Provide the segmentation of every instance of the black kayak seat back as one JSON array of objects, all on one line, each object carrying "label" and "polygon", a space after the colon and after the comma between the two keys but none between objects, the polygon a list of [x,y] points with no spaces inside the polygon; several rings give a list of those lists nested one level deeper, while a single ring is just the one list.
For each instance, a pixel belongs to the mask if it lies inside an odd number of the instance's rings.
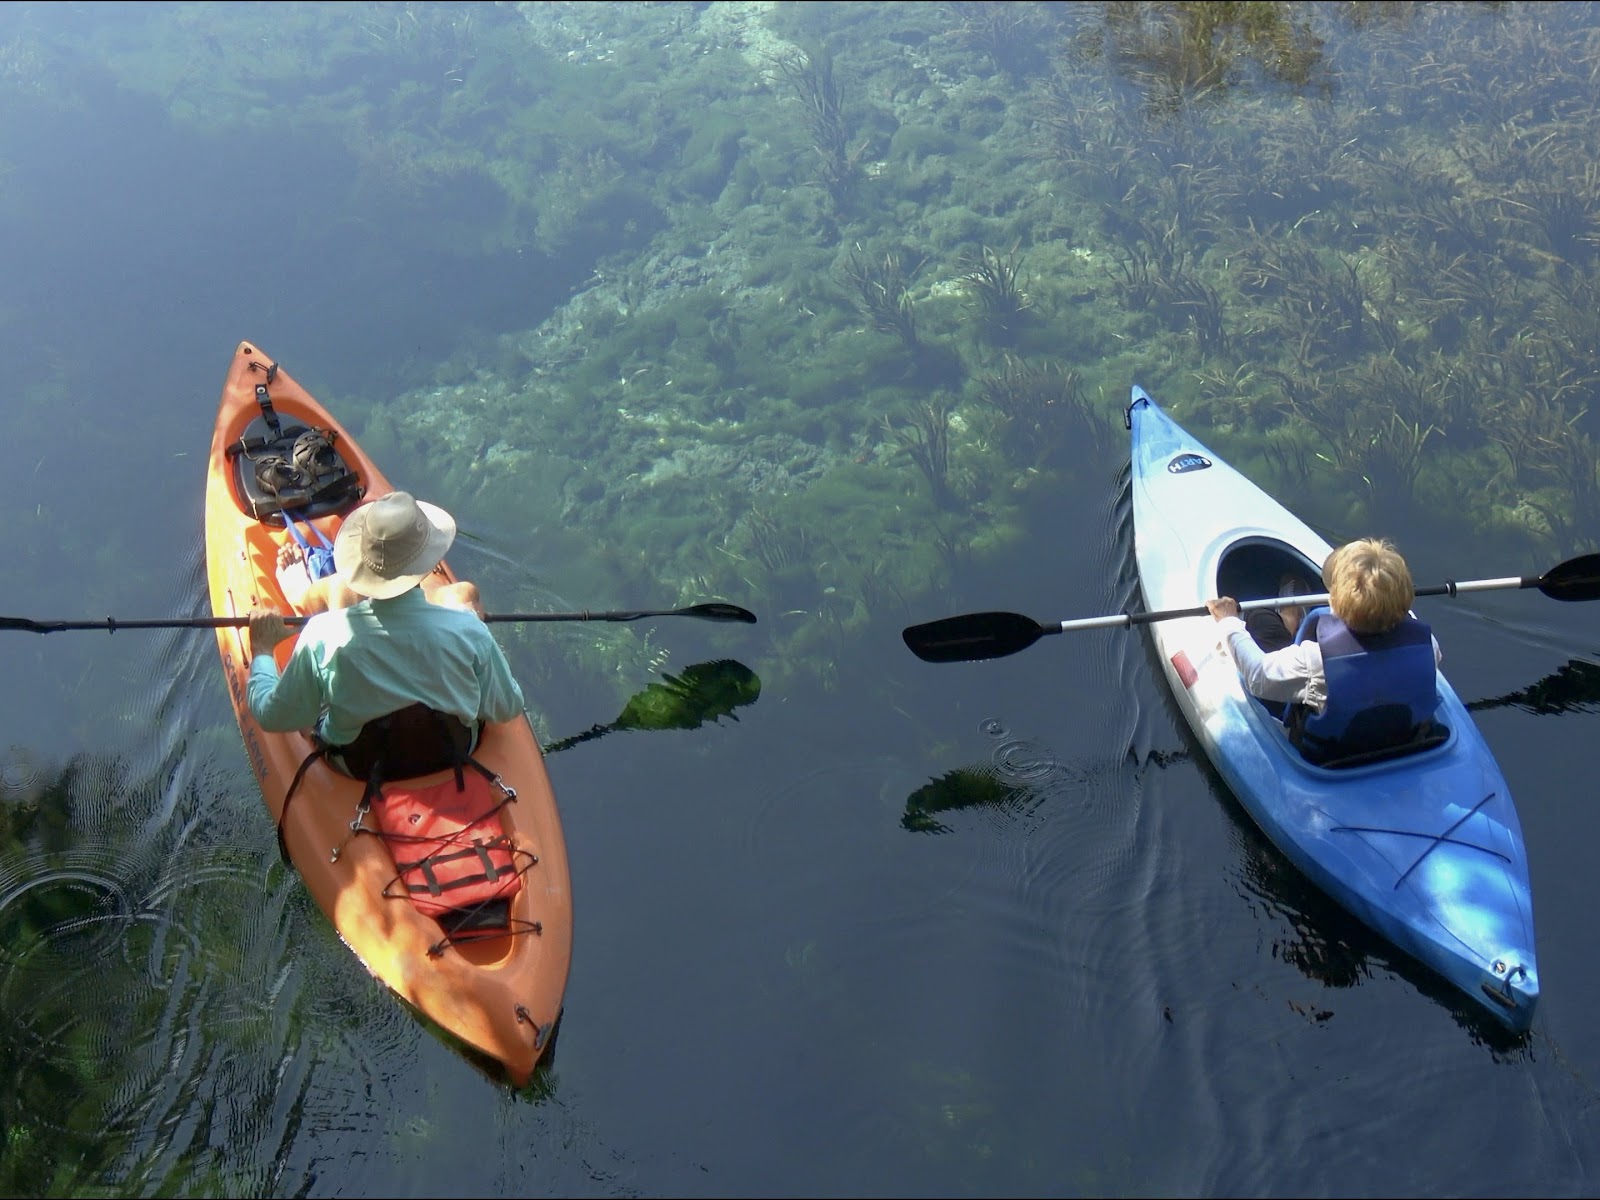
[{"label": "black kayak seat back", "polygon": [[356,778],[368,779],[376,766],[384,780],[403,780],[415,778],[460,765],[468,760],[478,732],[455,716],[417,703],[367,723],[357,738],[340,749],[346,770]]},{"label": "black kayak seat back", "polygon": [[1417,726],[1409,726],[1409,710],[1397,705],[1393,707],[1407,714],[1407,726],[1403,731],[1394,726],[1382,727],[1383,710],[1373,710],[1374,722],[1359,730],[1360,718],[1352,722],[1351,730],[1361,736],[1355,739],[1347,738],[1332,746],[1320,746],[1304,739],[1297,746],[1308,762],[1326,769],[1345,769],[1389,761],[1437,749],[1449,741],[1450,728],[1433,718]]}]

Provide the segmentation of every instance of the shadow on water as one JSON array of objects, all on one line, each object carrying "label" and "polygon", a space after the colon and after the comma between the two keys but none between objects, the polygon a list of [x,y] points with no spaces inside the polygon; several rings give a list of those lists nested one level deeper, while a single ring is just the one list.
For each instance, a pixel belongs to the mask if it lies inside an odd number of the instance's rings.
[{"label": "shadow on water", "polygon": [[920,787],[907,798],[901,824],[909,832],[941,834],[951,832],[950,827],[937,820],[939,815],[964,810],[992,809],[1002,813],[1027,810],[1039,801],[1033,787],[1004,780],[990,764],[955,768]]}]

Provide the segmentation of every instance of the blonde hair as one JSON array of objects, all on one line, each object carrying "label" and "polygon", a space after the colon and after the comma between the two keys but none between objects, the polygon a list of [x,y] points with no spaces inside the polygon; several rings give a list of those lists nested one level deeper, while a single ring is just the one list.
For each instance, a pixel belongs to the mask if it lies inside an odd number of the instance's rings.
[{"label": "blonde hair", "polygon": [[1364,538],[1347,543],[1330,553],[1323,567],[1323,578],[1328,587],[1330,608],[1354,633],[1380,633],[1393,628],[1407,617],[1415,597],[1413,580],[1405,560],[1386,538]]}]

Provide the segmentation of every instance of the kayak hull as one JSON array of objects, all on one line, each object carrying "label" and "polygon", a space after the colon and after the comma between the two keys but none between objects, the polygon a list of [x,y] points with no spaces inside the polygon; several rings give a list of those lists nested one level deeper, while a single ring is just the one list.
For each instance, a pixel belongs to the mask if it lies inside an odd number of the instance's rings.
[{"label": "kayak hull", "polygon": [[[282,850],[342,939],[373,975],[492,1075],[520,1088],[528,1083],[553,1041],[569,973],[572,942],[572,908],[568,864],[560,818],[540,747],[526,717],[485,727],[474,755],[515,790],[516,799],[502,810],[505,831],[517,848],[535,858],[510,909],[515,934],[441,946],[441,927],[404,897],[385,897],[397,874],[393,858],[380,836],[352,834],[363,785],[318,761],[306,768],[285,814],[285,797],[314,746],[308,732],[271,733],[262,729],[247,709],[248,641],[243,627],[221,627],[216,634],[223,671],[248,758],[269,815],[278,825]],[[253,343],[243,341],[233,354],[214,428],[205,503],[206,560],[212,612],[219,617],[245,616],[257,603],[292,614],[276,578],[278,552],[290,535],[280,519],[258,519],[250,509],[248,490],[227,451],[264,418],[256,387],[267,383],[270,403],[284,429],[297,424],[330,431],[348,467],[359,477],[360,499],[375,499],[394,488],[337,421]],[[312,521],[331,544],[345,513],[330,510]],[[276,649],[280,668],[293,650],[292,638]]]},{"label": "kayak hull", "polygon": [[[1215,621],[1208,615],[1156,621],[1148,625],[1173,696],[1207,757],[1266,836],[1298,869],[1363,922],[1455,986],[1505,1026],[1519,1034],[1530,1027],[1539,997],[1531,890],[1522,831],[1508,784],[1462,702],[1440,672],[1438,721],[1448,732],[1442,743],[1388,760],[1335,768],[1313,766],[1291,744],[1280,721],[1245,693],[1236,669],[1218,640]],[[1242,600],[1274,596],[1280,574],[1294,568],[1319,591],[1322,565],[1332,548],[1307,525],[1174,422],[1142,389],[1134,387],[1128,412],[1136,563],[1147,611],[1200,607],[1219,594]]]}]

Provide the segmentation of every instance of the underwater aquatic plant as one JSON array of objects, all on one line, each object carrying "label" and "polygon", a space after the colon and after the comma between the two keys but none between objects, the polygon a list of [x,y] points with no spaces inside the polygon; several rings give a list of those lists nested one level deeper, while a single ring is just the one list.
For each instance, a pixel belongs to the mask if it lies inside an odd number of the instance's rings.
[{"label": "underwater aquatic plant", "polygon": [[1157,112],[1173,114],[1220,93],[1229,91],[1254,78],[1301,89],[1316,83],[1323,66],[1323,39],[1314,32],[1310,21],[1291,5],[1187,0],[1168,4],[1117,3],[1105,5],[1098,35],[1103,52],[1121,73],[1146,89],[1149,105]]},{"label": "underwater aquatic plant", "polygon": [[1482,417],[1487,437],[1505,453],[1512,482],[1521,494],[1520,504],[1539,513],[1561,554],[1593,547],[1596,529],[1600,529],[1600,447],[1581,426],[1589,414],[1582,397],[1592,394],[1600,379],[1592,369],[1567,361],[1562,348],[1543,339],[1520,338],[1515,355],[1498,356],[1502,386]]},{"label": "underwater aquatic plant", "polygon": [[886,417],[884,429],[914,461],[928,480],[935,504],[942,509],[958,508],[959,500],[949,483],[949,422],[956,402],[948,396],[940,396],[919,406],[908,424],[899,427]]},{"label": "underwater aquatic plant", "polygon": [[816,558],[816,548],[811,532],[803,525],[795,523],[780,523],[768,510],[752,507],[747,515],[745,522],[751,553],[769,571],[776,573],[796,567],[809,566]]},{"label": "underwater aquatic plant", "polygon": [[1467,400],[1461,380],[1441,354],[1408,363],[1386,354],[1374,354],[1338,371],[1289,374],[1270,367],[1260,373],[1284,385],[1280,409],[1321,434],[1327,459],[1349,479],[1360,484],[1374,504],[1405,509],[1413,503],[1425,447],[1455,421]]},{"label": "underwater aquatic plant", "polygon": [[1364,347],[1369,335],[1370,293],[1353,260],[1338,253],[1330,254],[1284,238],[1269,240],[1257,238],[1240,251],[1236,277],[1242,290],[1275,296],[1277,303],[1277,328],[1285,340],[1313,342],[1325,353],[1331,350],[1358,351]]},{"label": "underwater aquatic plant", "polygon": [[1068,444],[1094,446],[1096,453],[1108,447],[1109,428],[1086,403],[1081,373],[1055,362],[1033,363],[1007,352],[1000,370],[984,374],[979,383],[981,400],[999,410],[1005,420],[1007,450],[1023,459],[1022,466],[1041,467]]},{"label": "underwater aquatic plant", "polygon": [[1038,132],[1036,154],[1059,167],[1062,178],[1073,180],[1077,190],[1111,201],[1121,201],[1148,168],[1144,146],[1147,137],[1103,79],[1091,76],[1072,60],[1064,59],[1038,92],[1035,107]]},{"label": "underwater aquatic plant", "polygon": [[1165,302],[1168,307],[1182,311],[1198,347],[1203,354],[1220,354],[1228,348],[1228,340],[1224,319],[1224,306],[1218,290],[1191,273],[1176,278],[1167,290]]},{"label": "underwater aquatic plant", "polygon": [[1011,0],[1003,4],[990,0],[962,0],[945,4],[944,8],[957,22],[951,36],[954,40],[979,51],[990,61],[995,69],[1017,79],[1039,70],[1048,64],[1047,45],[1051,27],[1050,14],[1045,5],[1029,0]]},{"label": "underwater aquatic plant", "polygon": [[864,140],[852,149],[844,115],[843,94],[833,75],[833,58],[825,49],[815,48],[808,53],[789,54],[772,59],[772,66],[787,82],[791,91],[802,103],[805,122],[818,163],[819,181],[836,206],[845,201],[854,182],[860,160],[869,144]]},{"label": "underwater aquatic plant", "polygon": [[1501,198],[1509,219],[1520,222],[1531,229],[1560,267],[1568,270],[1589,265],[1600,251],[1600,165],[1589,161],[1575,178],[1546,182],[1534,180],[1521,183],[1514,193]]},{"label": "underwater aquatic plant", "polygon": [[910,350],[920,347],[914,309],[909,289],[912,280],[926,262],[926,256],[908,269],[904,268],[897,252],[888,252],[876,263],[867,260],[858,244],[851,252],[842,270],[855,295],[856,305],[876,331],[895,333]]},{"label": "underwater aquatic plant", "polygon": [[967,258],[961,283],[977,297],[983,313],[983,326],[989,340],[996,345],[1009,346],[1015,343],[1024,314],[1032,305],[1031,299],[1023,289],[1017,250],[1020,243],[1014,243],[1010,251],[1003,256],[985,244],[976,258]]},{"label": "underwater aquatic plant", "polygon": [[1445,253],[1479,255],[1492,253],[1498,240],[1492,231],[1498,227],[1488,201],[1464,192],[1460,180],[1432,165],[1424,151],[1400,151],[1383,149],[1370,159],[1367,165],[1384,189],[1394,191],[1395,200],[1374,205],[1375,215],[1410,240],[1435,244]]}]

